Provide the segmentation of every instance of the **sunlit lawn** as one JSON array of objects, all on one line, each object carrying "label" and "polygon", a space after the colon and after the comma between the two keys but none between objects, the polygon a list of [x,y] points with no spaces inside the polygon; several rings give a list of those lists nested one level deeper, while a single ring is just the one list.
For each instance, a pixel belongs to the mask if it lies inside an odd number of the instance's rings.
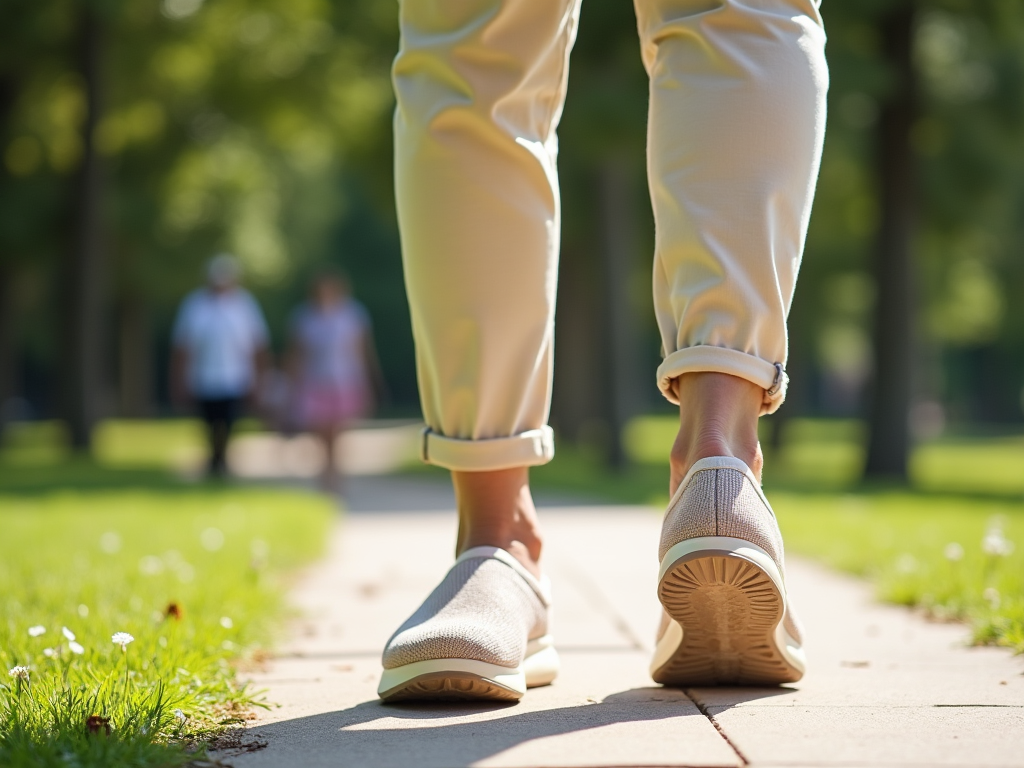
[{"label": "sunlit lawn", "polygon": [[[46,453],[41,439],[35,453],[8,450],[0,453],[0,741],[0,766],[52,766],[178,765],[201,756],[206,739],[247,716],[259,696],[237,683],[238,666],[253,662],[281,625],[284,590],[295,568],[320,554],[333,509],[325,500],[301,492],[182,484],[156,467],[146,471],[98,467],[86,461],[71,462]],[[123,650],[111,640],[116,632],[128,632],[134,639]],[[24,678],[7,672],[25,666]]]},{"label": "sunlit lawn", "polygon": [[788,550],[811,556],[836,567],[872,578],[882,599],[923,608],[935,619],[969,619],[978,642],[993,642],[1024,651],[1024,532],[1024,501],[895,492],[833,494],[770,491],[769,497],[778,514]]}]

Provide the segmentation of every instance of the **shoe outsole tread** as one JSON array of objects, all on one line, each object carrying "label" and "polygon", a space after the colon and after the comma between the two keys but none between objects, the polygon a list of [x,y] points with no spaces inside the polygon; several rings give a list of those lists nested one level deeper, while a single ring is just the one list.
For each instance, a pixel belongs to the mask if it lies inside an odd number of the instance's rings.
[{"label": "shoe outsole tread", "polygon": [[727,553],[683,557],[667,569],[659,584],[658,595],[666,611],[683,629],[682,642],[673,655],[653,673],[655,681],[666,685],[693,687],[726,685],[749,686],[774,685],[799,680],[803,673],[787,660],[776,644],[775,631],[785,612],[785,599],[772,579],[761,567],[742,557]]}]

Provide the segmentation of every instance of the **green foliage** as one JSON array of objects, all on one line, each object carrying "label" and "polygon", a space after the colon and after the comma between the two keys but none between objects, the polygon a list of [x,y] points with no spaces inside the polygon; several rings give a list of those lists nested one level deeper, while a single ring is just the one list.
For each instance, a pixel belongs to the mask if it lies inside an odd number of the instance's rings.
[{"label": "green foliage", "polygon": [[[1019,257],[1024,145],[1024,6],[1000,0],[967,3],[954,0],[906,0],[916,7],[914,57],[918,80],[918,120],[910,136],[919,172],[919,231],[915,249],[919,272],[917,292],[922,301],[918,321],[923,342],[921,395],[947,403],[954,419],[1020,420],[1022,319],[1011,297],[1024,286]],[[869,274],[879,220],[874,148],[880,101],[893,83],[881,57],[877,20],[893,3],[826,4],[822,9],[829,35],[827,52],[831,73],[827,137],[817,195],[793,318],[793,355],[797,365],[822,374],[827,384],[858,388],[869,374],[871,311],[874,291]],[[796,394],[807,409],[837,407],[807,389]],[[999,369],[974,374],[979,363]],[[985,376],[999,376],[997,384],[981,380]],[[839,409],[855,412],[848,402]]]},{"label": "green foliage", "polygon": [[[0,622],[0,764],[12,766],[75,765],[182,765],[202,754],[206,740],[241,720],[260,696],[236,682],[236,669],[270,640],[280,618],[288,573],[320,553],[331,514],[328,502],[299,492],[179,488],[176,494],[150,490],[62,491],[31,495],[4,493],[0,503],[0,599],[5,607]],[[135,636],[124,652],[110,638],[123,630]],[[110,719],[111,734],[94,720],[95,734],[87,723],[91,714]],[[16,665],[29,667],[27,681],[7,675]],[[62,469],[48,468],[52,485],[61,479]],[[31,637],[29,627],[44,627],[44,633]],[[61,631],[67,626],[78,648]]]},{"label": "green foliage", "polygon": [[[375,318],[383,365],[398,406],[415,407],[414,360],[403,288],[392,192],[389,65],[397,46],[397,4],[355,0],[339,4],[318,0],[163,0],[159,2],[10,0],[0,36],[0,278],[9,286],[17,332],[18,359],[27,362],[30,396],[52,414],[51,371],[59,355],[58,261],[67,241],[69,184],[80,160],[84,94],[76,57],[79,12],[88,5],[101,17],[104,44],[103,115],[96,137],[110,190],[104,207],[111,328],[110,382],[116,367],[162,373],[169,321],[178,299],[198,281],[200,263],[221,248],[240,254],[281,346],[288,316],[310,274],[328,263],[346,268]],[[1019,395],[1024,375],[1024,307],[1011,299],[1024,289],[1024,228],[1024,6],[1014,0],[915,0],[919,117],[912,139],[920,171],[919,276],[922,397],[945,402],[954,421],[1020,419]],[[880,217],[874,152],[880,100],[893,88],[893,74],[882,59],[877,21],[893,2],[824,3],[831,77],[827,139],[792,325],[793,405],[806,411],[856,414],[869,371],[871,314],[875,299],[870,267]],[[634,275],[627,288],[641,328],[642,364],[657,364],[658,340],[650,305],[651,216],[643,181],[647,86],[629,3],[597,0],[583,7],[562,127],[560,168],[564,197],[562,285],[565,307],[600,323],[604,289],[595,255],[601,247],[596,178],[609,159],[625,167],[635,205]],[[561,347],[572,368],[601,357],[599,333]],[[132,349],[126,331],[140,322],[145,349]],[[571,356],[586,342],[594,347],[577,360]],[[0,342],[0,365],[12,364]]]},{"label": "green foliage", "polygon": [[[392,103],[388,67],[396,39],[395,8],[387,4],[265,0],[165,0],[159,4],[111,1],[94,3],[103,39],[102,118],[95,134],[110,192],[103,208],[108,250],[108,290],[117,323],[146,322],[151,331],[164,332],[178,300],[200,280],[200,265],[219,249],[235,252],[245,265],[249,282],[264,299],[284,294],[293,303],[303,281],[316,266],[334,260],[332,232],[345,218],[350,194],[342,180],[361,168],[390,177],[387,129]],[[35,364],[47,364],[57,353],[58,265],[66,240],[66,200],[80,159],[84,93],[74,58],[79,5],[62,0],[12,3],[0,39],[0,241],[0,274],[20,287],[16,300],[20,339]],[[271,300],[274,329],[281,333],[287,308]],[[126,365],[151,365],[137,350]]]}]

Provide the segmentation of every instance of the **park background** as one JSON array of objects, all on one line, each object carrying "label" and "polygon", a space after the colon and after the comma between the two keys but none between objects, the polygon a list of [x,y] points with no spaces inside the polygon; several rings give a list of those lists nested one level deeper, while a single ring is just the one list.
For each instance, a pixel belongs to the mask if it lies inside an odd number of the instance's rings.
[{"label": "park background", "polygon": [[[8,2],[0,58],[0,126],[3,154],[0,183],[0,396],[3,424],[26,419],[60,419],[73,446],[86,450],[98,420],[166,416],[169,324],[183,295],[202,280],[202,264],[220,249],[237,254],[268,317],[280,352],[289,315],[315,271],[329,264],[347,270],[372,315],[390,396],[382,415],[415,417],[419,412],[392,190],[390,61],[397,47],[397,3],[247,0],[128,2]],[[869,425],[872,473],[900,476],[909,440],[950,430],[1011,429],[1024,422],[1024,318],[1018,297],[1024,282],[1024,9],[1012,2],[885,2],[825,5],[831,81],[827,139],[804,264],[792,314],[791,393],[777,421],[800,416],[859,418]],[[653,227],[643,168],[647,93],[630,2],[592,1],[584,8],[561,132],[560,170],[565,208],[557,332],[558,358],[552,419],[562,440],[593,445],[618,462],[621,427],[634,414],[668,411],[652,382],[661,351],[649,296]]]},{"label": "park background", "polygon": [[[43,649],[27,647],[24,625],[68,615],[126,623],[157,606],[168,620],[171,593],[188,606],[194,665],[209,670],[210,691],[189,688],[187,728],[145,686],[123,697],[106,682],[73,707],[133,713],[146,702],[153,721],[130,720],[139,750],[157,733],[200,739],[223,728],[225,702],[248,706],[244,692],[227,695],[238,659],[271,637],[288,569],[317,555],[331,505],[302,491],[184,482],[175,473],[177,456],[200,445],[199,427],[168,404],[169,330],[180,299],[202,281],[203,265],[216,251],[234,252],[267,315],[276,353],[283,352],[288,317],[318,270],[343,268],[372,317],[388,394],[377,415],[393,424],[419,419],[413,350],[393,200],[390,63],[397,48],[397,2],[374,0],[7,0],[0,30],[0,547],[0,595],[10,606],[0,621],[0,656],[12,664]],[[763,421],[767,486],[791,548],[876,579],[881,595],[946,618],[971,620],[978,640],[1024,648],[1024,558],[1012,541],[1024,533],[1024,134],[1024,5],[1014,0],[867,0],[823,4],[831,78],[827,134],[814,211],[791,319],[790,391],[785,408]],[[537,485],[619,500],[657,503],[667,498],[667,453],[675,417],[653,382],[661,351],[650,298],[653,225],[645,178],[646,77],[640,62],[633,10],[628,0],[586,0],[572,62],[558,158],[564,206],[552,419],[559,445],[555,462],[534,472]],[[13,688],[7,685],[0,757],[69,748],[43,739],[48,714],[12,727]],[[205,596],[196,584],[234,568],[220,593]],[[120,670],[120,658],[103,651],[92,668]],[[233,598],[236,616],[225,625],[218,611]],[[401,471],[430,473],[410,461]],[[110,566],[99,580],[95,558]],[[167,658],[166,671],[189,665]]]}]

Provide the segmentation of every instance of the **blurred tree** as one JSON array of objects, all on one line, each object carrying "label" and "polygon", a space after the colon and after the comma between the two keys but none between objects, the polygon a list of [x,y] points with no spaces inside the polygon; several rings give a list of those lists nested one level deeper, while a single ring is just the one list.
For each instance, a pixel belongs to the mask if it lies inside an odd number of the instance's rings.
[{"label": "blurred tree", "polygon": [[556,354],[552,420],[562,439],[588,444],[614,467],[625,463],[622,435],[627,419],[650,408],[660,397],[653,382],[660,342],[653,322],[650,269],[654,230],[645,181],[645,148],[647,104],[647,78],[642,65],[632,5],[614,0],[594,0],[583,5],[577,41],[571,59],[568,95],[560,132],[560,175],[563,203],[562,250],[556,323]]},{"label": "blurred tree", "polygon": [[104,76],[102,56],[105,21],[102,11],[89,2],[83,2],[78,9],[77,28],[73,41],[73,70],[79,77],[85,109],[79,127],[80,158],[74,178],[68,209],[71,237],[65,248],[65,260],[60,271],[62,305],[64,314],[62,326],[63,335],[58,376],[61,386],[62,411],[69,430],[71,446],[78,450],[89,450],[92,431],[102,411],[101,403],[104,393],[105,355],[103,326],[106,265],[104,256],[102,211],[104,192],[103,170],[96,145],[97,130],[102,114],[101,106]]},{"label": "blurred tree", "polygon": [[[1004,319],[1006,303],[1000,277],[1019,273],[1015,251],[1021,220],[1012,210],[1020,201],[1024,92],[1021,73],[1024,62],[1024,5],[1002,0],[867,0],[861,3],[824,6],[832,80],[828,133],[814,214],[791,326],[795,375],[817,379],[817,385],[798,387],[811,402],[793,404],[806,410],[858,415],[864,408],[857,395],[870,377],[867,476],[906,479],[908,453],[913,435],[929,435],[942,428],[942,401],[953,408],[962,394],[1005,381],[1000,404],[989,398],[990,413],[1020,420],[1018,399],[1024,350],[1019,333]],[[1003,376],[981,376],[967,383],[978,361],[958,352],[999,344]]]},{"label": "blurred tree", "polygon": [[4,23],[0,28],[0,254],[0,430],[8,418],[17,415],[14,398],[21,393],[22,346],[37,346],[38,338],[31,333],[46,322],[25,323],[26,299],[39,292],[39,284],[53,267],[67,232],[61,217],[64,201],[58,169],[65,165],[69,154],[75,152],[74,139],[64,132],[53,145],[45,140],[74,105],[59,97],[44,108],[46,93],[60,93],[60,79],[66,65],[70,4],[61,0],[12,0],[4,5]]},{"label": "blurred tree", "polygon": [[[397,402],[411,412],[417,399],[392,200],[389,64],[397,45],[396,4],[361,0],[162,0],[153,4],[114,0],[6,0],[0,48],[0,405],[23,393],[44,412],[53,413],[52,382],[75,380],[66,367],[77,365],[58,343],[63,329],[93,333],[93,390],[116,386],[121,412],[136,415],[152,411],[171,318],[181,296],[199,281],[201,263],[218,249],[237,251],[279,337],[308,276],[324,263],[345,266],[375,318],[383,362]],[[937,429],[944,403],[952,419],[1019,419],[1024,365],[1024,306],[1011,300],[1024,280],[1024,5],[1017,0],[864,0],[824,4],[832,82],[828,131],[816,203],[791,324],[790,412],[848,416],[875,413],[869,471],[902,475],[912,430]],[[612,461],[621,456],[619,429],[631,413],[661,406],[652,381],[660,347],[650,301],[651,214],[643,182],[647,86],[630,6],[618,0],[589,0],[583,10],[562,130],[563,237],[553,419],[562,437],[597,444]],[[95,283],[70,281],[79,296],[92,296],[86,319],[57,284],[71,253],[74,191],[86,168],[88,135],[104,180],[102,269],[86,270]],[[104,111],[84,134],[91,90],[82,72],[80,10],[93,7],[104,21],[99,63]],[[111,395],[95,392],[77,400],[101,411]],[[900,56],[887,41],[900,13]],[[871,377],[878,382],[870,404],[863,401]],[[910,408],[910,396],[930,407]],[[902,98],[913,80],[917,95]]]},{"label": "blurred tree", "polygon": [[890,5],[878,18],[881,58],[889,70],[889,86],[881,101],[876,142],[877,172],[881,213],[873,271],[876,285],[876,306],[874,316],[874,383],[868,420],[869,434],[865,471],[867,477],[906,480],[911,443],[910,424],[917,353],[915,345],[916,285],[913,253],[917,221],[918,195],[911,134],[917,115],[917,75],[913,62],[916,3],[909,0]]},{"label": "blurred tree", "polygon": [[[26,312],[45,315],[64,330],[66,345],[57,345],[53,332],[43,349],[51,365],[58,362],[66,394],[62,400],[76,445],[87,445],[90,422],[104,409],[115,358],[123,411],[136,415],[146,412],[153,398],[154,332],[164,332],[178,299],[200,280],[200,264],[218,249],[237,252],[258,295],[274,298],[328,257],[328,235],[345,209],[344,188],[336,181],[354,155],[372,144],[387,123],[391,100],[387,74],[394,32],[394,9],[368,3],[338,5],[318,0],[235,0],[206,4],[201,0],[165,0],[158,5],[97,0],[89,5],[49,0],[41,3],[12,2],[0,57],[0,102],[5,151],[0,196],[15,203],[3,214],[0,316],[13,316],[0,333],[0,369],[13,372],[16,340],[23,342]],[[48,287],[26,308],[10,297],[24,271],[42,274]],[[25,192],[46,178],[59,205],[42,206]],[[46,250],[50,264],[63,251],[63,267],[36,269],[32,251]],[[109,236],[100,241],[99,219],[105,218]],[[96,109],[101,82],[106,110]],[[98,183],[106,176],[108,193],[100,195]],[[46,304],[45,295],[61,295],[63,300]],[[108,281],[111,301],[100,301]],[[117,347],[116,357],[103,352],[107,345]],[[60,205],[71,218],[61,224]]]}]

